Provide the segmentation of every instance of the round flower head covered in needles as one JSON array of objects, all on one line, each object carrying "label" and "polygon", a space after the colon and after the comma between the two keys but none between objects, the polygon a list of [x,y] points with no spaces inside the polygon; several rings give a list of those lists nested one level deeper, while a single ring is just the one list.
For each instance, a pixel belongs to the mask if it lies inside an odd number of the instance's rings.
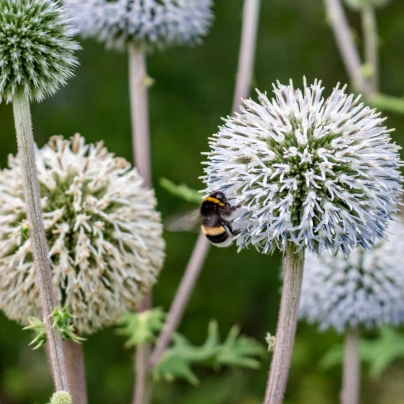
[{"label": "round flower head covered in needles", "polygon": [[242,230],[237,239],[239,247],[243,248],[251,244],[266,253],[278,248],[284,251],[288,243],[294,243],[298,249],[306,248],[319,253],[325,248],[335,255],[340,248],[345,254],[360,243],[367,250],[376,238],[382,238],[390,221],[390,213],[395,212],[401,190],[398,147],[391,142],[389,132],[383,124],[384,119],[374,110],[359,102],[359,98],[347,94],[337,86],[326,100],[322,95],[323,89],[320,82],[315,81],[310,87],[305,83],[302,91],[294,88],[292,84],[274,86],[275,98],[269,100],[266,94],[259,93],[259,104],[251,99],[245,100],[241,112],[227,119],[225,124],[211,140],[205,179],[207,186],[206,192],[223,191],[227,197],[242,201],[246,212],[242,214],[238,224]]},{"label": "round flower head covered in needles", "polygon": [[[77,135],[70,141],[57,137],[51,138],[49,144],[37,151],[37,163],[45,225],[52,265],[55,295],[60,306],[66,306],[68,312],[75,316],[73,323],[79,334],[88,334],[113,323],[126,311],[133,310],[155,283],[163,263],[165,243],[162,238],[162,227],[159,213],[155,211],[156,201],[153,191],[143,188],[141,178],[125,159],[115,157],[104,148],[101,142],[95,145],[86,145],[83,138]],[[25,212],[18,156],[9,158],[9,168],[0,171],[0,308],[10,318],[25,324],[30,316],[41,317],[39,293],[35,284],[35,276],[30,240],[26,233]]]},{"label": "round flower head covered in needles", "polygon": [[73,74],[73,68],[78,64],[73,52],[80,47],[73,39],[74,33],[69,19],[62,8],[54,0],[0,0],[0,101],[11,102],[16,92],[21,90],[29,97],[30,101],[40,101],[47,96],[56,92]]},{"label": "round flower head covered in needles", "polygon": [[140,43],[149,47],[164,47],[182,44],[192,44],[200,42],[201,38],[207,34],[213,18],[211,9],[213,0],[101,0],[65,0],[65,4],[82,36],[95,38],[100,42],[106,44],[107,48],[124,49],[130,43]]},{"label": "round flower head covered in needles", "polygon": [[361,248],[355,249],[346,259],[341,253],[334,257],[324,253],[319,259],[312,254],[306,254],[306,259],[303,282],[300,311],[301,317],[312,323],[319,323],[320,329],[325,329],[332,327],[341,332],[351,327],[363,326],[368,327],[379,326],[384,323],[388,323],[396,325],[404,321],[404,273],[402,265],[402,252],[404,248],[404,224],[397,222],[393,222],[389,228],[389,240],[379,240],[372,249],[370,253]]}]

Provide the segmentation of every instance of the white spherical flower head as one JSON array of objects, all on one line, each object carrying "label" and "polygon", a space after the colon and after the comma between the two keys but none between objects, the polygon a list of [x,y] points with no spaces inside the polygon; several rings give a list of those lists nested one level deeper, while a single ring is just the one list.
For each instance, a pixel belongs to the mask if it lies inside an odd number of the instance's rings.
[{"label": "white spherical flower head", "polygon": [[[52,265],[54,290],[58,303],[76,317],[73,322],[79,334],[88,334],[113,323],[126,311],[135,309],[138,303],[150,290],[155,283],[163,263],[165,243],[162,238],[162,227],[159,213],[155,211],[156,201],[153,191],[143,188],[141,178],[125,159],[115,157],[104,148],[101,142],[95,145],[86,145],[83,138],[77,135],[70,142],[60,137],[53,137],[48,145],[38,151],[36,157],[44,217],[44,222]],[[35,284],[35,273],[25,213],[19,158],[10,157],[9,168],[0,171],[0,308],[10,318],[26,324],[29,316],[41,316],[39,292]]]},{"label": "white spherical flower head", "polygon": [[82,0],[65,0],[64,2],[83,37],[90,37],[95,38],[102,43],[106,43],[107,48],[122,50],[130,43],[140,43],[152,48],[157,47],[164,47],[182,44],[192,44],[200,42],[200,39],[208,33],[213,17],[211,9],[213,0]]},{"label": "white spherical flower head", "polygon": [[379,326],[384,323],[397,324],[404,321],[404,273],[402,263],[402,252],[404,248],[404,224],[397,222],[393,222],[389,229],[392,233],[389,237],[390,241],[379,240],[372,249],[370,253],[361,248],[356,249],[346,259],[342,254],[332,257],[328,254],[323,254],[320,258],[308,253],[306,257],[300,311],[301,317],[312,323],[319,323],[321,329],[332,327],[341,332],[351,327],[363,326],[368,327]]},{"label": "white spherical flower head", "polygon": [[250,99],[245,101],[241,113],[227,119],[225,124],[211,140],[205,179],[207,186],[206,192],[223,191],[227,197],[242,201],[246,210],[238,224],[243,230],[236,239],[240,249],[251,244],[266,253],[278,248],[284,251],[288,243],[294,243],[298,249],[306,248],[319,253],[325,248],[335,255],[340,248],[346,254],[359,243],[367,249],[377,237],[382,238],[390,219],[390,213],[395,211],[401,191],[398,146],[392,143],[388,131],[378,113],[336,87],[328,99],[323,99],[321,83],[316,81],[309,88],[305,82],[303,91],[294,89],[292,84],[274,86],[275,98],[269,100],[265,94],[259,93],[259,104]]},{"label": "white spherical flower head", "polygon": [[16,91],[22,91],[29,97],[30,101],[40,101],[47,96],[52,94],[73,75],[73,68],[78,64],[74,54],[75,50],[79,49],[79,45],[73,40],[74,32],[66,15],[63,8],[59,7],[56,1],[49,0],[0,0],[0,101],[11,102]]}]

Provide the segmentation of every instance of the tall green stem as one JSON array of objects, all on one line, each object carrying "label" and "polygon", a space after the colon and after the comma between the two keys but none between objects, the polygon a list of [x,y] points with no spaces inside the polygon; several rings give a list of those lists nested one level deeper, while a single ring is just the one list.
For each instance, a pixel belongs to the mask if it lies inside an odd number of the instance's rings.
[{"label": "tall green stem", "polygon": [[297,324],[300,299],[302,285],[304,264],[304,251],[297,252],[295,245],[290,243],[287,248],[284,264],[284,275],[282,293],[274,350],[264,403],[267,404],[282,404],[287,382],[292,355]]},{"label": "tall green stem", "polygon": [[343,371],[343,384],[341,396],[341,404],[358,404],[359,402],[360,371],[359,348],[359,334],[357,329],[350,329],[346,331],[345,343],[345,347]]},{"label": "tall green stem", "polygon": [[364,79],[362,75],[361,64],[359,53],[354,43],[346,16],[340,0],[324,0],[328,18],[332,27],[339,51],[343,60],[345,67],[350,79],[351,83],[356,90],[361,92],[366,99],[370,99],[373,93],[370,85],[368,81]]},{"label": "tall green stem", "polygon": [[[151,188],[151,180],[150,142],[149,123],[148,100],[147,78],[146,56],[144,47],[138,44],[133,44],[129,46],[129,75],[131,110],[133,154],[136,167],[139,173],[144,178],[144,187]],[[135,363],[136,371],[136,377],[133,395],[133,404],[149,404],[151,397],[151,393],[148,381],[148,366],[151,348],[149,344],[138,345],[136,352],[136,359]],[[152,299],[150,294],[141,303],[138,308],[139,313],[152,308]]]},{"label": "tall green stem", "polygon": [[58,330],[52,327],[51,314],[56,306],[52,284],[52,278],[51,265],[48,254],[48,250],[42,215],[39,185],[37,175],[35,157],[35,147],[33,138],[31,117],[29,101],[26,95],[22,91],[16,93],[13,100],[13,106],[14,116],[21,167],[21,171],[23,183],[23,188],[28,221],[30,230],[30,238],[37,278],[37,285],[39,289],[43,313],[43,320],[46,327],[49,358],[54,382],[56,390],[60,390],[69,391],[66,374],[61,337]]},{"label": "tall green stem", "polygon": [[378,78],[379,74],[378,57],[378,41],[377,22],[374,8],[369,6],[363,8],[361,12],[364,39],[365,51],[365,61],[367,65],[371,67],[371,76],[370,81],[372,88],[372,92],[374,93],[378,91]]},{"label": "tall green stem", "polygon": [[82,344],[67,340],[63,342],[63,350],[66,364],[67,376],[73,404],[87,404],[87,394],[83,350]]}]

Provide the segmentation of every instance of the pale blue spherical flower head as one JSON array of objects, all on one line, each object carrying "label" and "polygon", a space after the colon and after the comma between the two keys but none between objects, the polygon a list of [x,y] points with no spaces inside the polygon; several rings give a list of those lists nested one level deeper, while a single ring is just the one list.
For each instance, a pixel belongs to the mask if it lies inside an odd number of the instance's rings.
[{"label": "pale blue spherical flower head", "polygon": [[259,103],[249,99],[245,101],[240,113],[226,119],[225,124],[211,140],[204,180],[207,186],[205,192],[222,191],[229,198],[235,198],[235,203],[242,202],[246,211],[234,224],[243,229],[237,237],[239,249],[253,245],[266,254],[277,248],[284,251],[288,243],[294,243],[299,251],[304,248],[319,253],[326,249],[335,255],[339,250],[348,255],[352,248],[361,245],[367,250],[376,238],[383,238],[391,218],[390,214],[396,211],[399,196],[401,192],[398,146],[391,142],[389,131],[383,124],[384,120],[379,114],[337,86],[326,100],[320,82],[316,81],[309,87],[305,82],[302,90],[294,88],[292,84],[274,86],[274,98],[269,99],[266,94],[258,92]]},{"label": "pale blue spherical flower head", "polygon": [[361,326],[368,327],[380,326],[385,323],[396,325],[404,321],[404,274],[402,260],[402,252],[404,248],[404,224],[394,221],[389,228],[389,240],[379,240],[372,249],[370,253],[361,248],[355,249],[347,258],[339,253],[335,258],[326,253],[319,258],[309,253],[306,256],[300,310],[300,317],[311,323],[318,323],[321,330],[332,327],[341,333],[348,328]]},{"label": "pale blue spherical flower head", "polygon": [[23,91],[30,101],[39,101],[56,92],[60,86],[64,85],[73,74],[74,67],[78,64],[73,52],[81,47],[73,40],[75,32],[64,9],[59,6],[57,2],[50,0],[0,0],[0,101],[11,102],[17,91]]},{"label": "pale blue spherical flower head", "polygon": [[202,37],[208,33],[213,17],[211,9],[213,0],[81,0],[65,0],[64,2],[74,20],[77,27],[83,37],[94,38],[103,43],[109,48],[121,50],[131,43],[139,43],[145,45],[149,48],[161,48],[175,45],[200,43]]}]

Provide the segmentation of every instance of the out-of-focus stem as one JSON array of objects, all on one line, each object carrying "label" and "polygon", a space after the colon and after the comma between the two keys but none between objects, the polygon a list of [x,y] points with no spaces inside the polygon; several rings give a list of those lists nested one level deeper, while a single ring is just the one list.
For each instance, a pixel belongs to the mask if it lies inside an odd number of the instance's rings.
[{"label": "out-of-focus stem", "polygon": [[[150,189],[151,185],[150,137],[149,128],[148,101],[147,70],[146,67],[146,56],[144,47],[138,44],[131,44],[129,47],[129,77],[131,108],[132,134],[133,154],[136,167],[139,173],[144,180],[144,186]],[[150,344],[144,344],[138,346],[136,350],[136,377],[133,398],[133,404],[146,404],[150,403],[151,393],[148,383],[148,375],[147,371],[148,367],[150,352]],[[151,294],[142,301],[137,310],[140,312],[151,309],[152,304]]]},{"label": "out-of-focus stem", "polygon": [[239,55],[237,78],[232,110],[234,112],[238,110],[242,99],[248,97],[250,90],[253,72],[256,48],[256,40],[258,28],[259,11],[260,5],[260,0],[246,0],[244,4],[241,43]]},{"label": "out-of-focus stem", "polygon": [[284,266],[284,275],[281,302],[273,356],[270,370],[264,404],[282,404],[287,382],[292,355],[297,324],[304,265],[304,251],[297,252],[294,244],[289,244],[287,248]]},{"label": "out-of-focus stem", "polygon": [[363,94],[366,99],[370,99],[373,93],[369,82],[362,77],[360,56],[352,38],[350,30],[344,10],[341,4],[340,0],[324,0],[327,12],[327,15],[331,24],[338,47],[351,82],[355,89]]},{"label": "out-of-focus stem", "polygon": [[359,402],[360,371],[359,350],[359,332],[355,329],[351,329],[346,332],[343,374],[343,386],[341,396],[341,404],[358,404]]},{"label": "out-of-focus stem", "polygon": [[193,251],[192,255],[178,289],[166,320],[164,328],[160,335],[155,348],[150,359],[150,366],[152,367],[158,363],[171,340],[172,336],[180,321],[200,273],[203,262],[207,254],[209,248],[209,244],[203,234],[200,234],[198,238],[197,243]]},{"label": "out-of-focus stem", "polygon": [[133,154],[136,167],[144,182],[144,187],[151,188],[151,172],[150,149],[149,119],[148,104],[148,92],[146,62],[146,56],[144,48],[140,45],[129,45],[129,76],[130,92],[131,108],[132,138]]},{"label": "out-of-focus stem", "polygon": [[62,341],[58,329],[52,327],[51,314],[56,306],[53,291],[51,265],[48,254],[48,250],[42,215],[39,186],[36,168],[35,155],[35,148],[32,130],[32,125],[29,101],[26,95],[21,91],[15,94],[13,101],[13,107],[18,147],[20,157],[24,196],[30,232],[29,231],[37,279],[37,285],[39,289],[44,321],[46,328],[49,357],[54,383],[56,390],[69,391],[62,347]]},{"label": "out-of-focus stem", "polygon": [[362,24],[364,37],[365,53],[365,60],[366,64],[370,66],[372,70],[372,75],[370,81],[372,88],[372,92],[374,93],[378,91],[378,77],[379,73],[378,58],[378,41],[377,22],[374,8],[370,6],[361,9]]},{"label": "out-of-focus stem", "polygon": [[67,340],[63,342],[63,348],[66,365],[68,382],[72,399],[72,403],[77,404],[87,404],[87,392],[85,378],[85,370],[82,344]]},{"label": "out-of-focus stem", "polygon": [[[152,354],[150,362],[150,367],[156,365],[171,341],[173,334],[179,325],[193,289],[199,276],[209,250],[209,243],[202,234],[198,238],[190,259],[168,314],[165,326],[159,337],[155,348]],[[242,33],[236,86],[234,96],[232,110],[237,111],[241,103],[242,98],[247,98],[249,95],[253,71],[259,14],[260,0],[245,0],[244,5]]]}]

